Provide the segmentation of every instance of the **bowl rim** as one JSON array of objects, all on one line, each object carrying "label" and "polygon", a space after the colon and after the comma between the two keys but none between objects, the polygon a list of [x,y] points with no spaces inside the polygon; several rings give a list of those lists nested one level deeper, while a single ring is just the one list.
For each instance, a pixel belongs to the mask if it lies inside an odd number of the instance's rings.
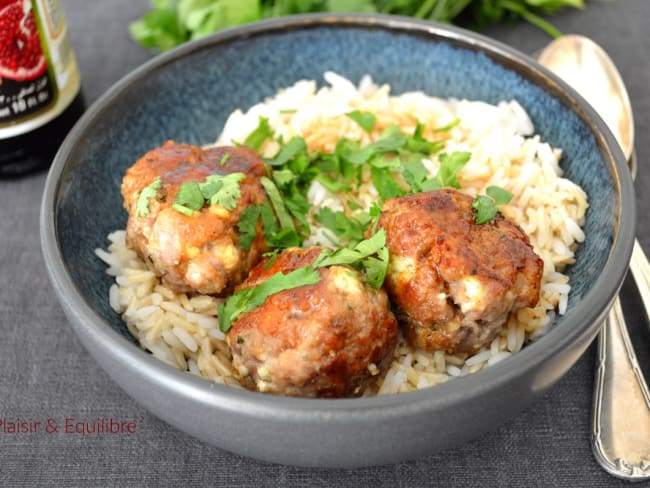
[{"label": "bowl rim", "polygon": [[[291,415],[292,419],[307,421],[318,418],[344,421],[368,416],[370,411],[383,417],[400,416],[404,410],[425,411],[435,405],[441,409],[453,405],[461,398],[466,402],[480,398],[484,393],[507,384],[515,377],[531,370],[581,338],[594,335],[623,281],[632,252],[635,220],[634,188],[622,151],[604,121],[582,97],[558,77],[525,54],[489,37],[454,26],[393,15],[371,14],[304,14],[261,21],[231,28],[185,44],[154,57],[120,79],[90,106],[70,132],[57,153],[47,176],[40,213],[41,247],[51,282],[77,334],[90,336],[119,359],[132,366],[136,365],[140,375],[164,388],[218,409],[268,416]],[[415,34],[483,53],[496,63],[516,72],[528,81],[548,91],[570,109],[590,128],[612,175],[617,191],[618,216],[610,252],[597,283],[567,312],[560,331],[556,328],[507,359],[481,371],[437,386],[406,393],[359,398],[323,399],[295,398],[258,393],[214,383],[167,365],[128,340],[110,326],[83,298],[66,267],[57,237],[56,206],[64,182],[62,177],[84,133],[91,129],[111,103],[135,85],[169,64],[194,52],[241,39],[272,33],[323,26],[376,29],[396,33]],[[594,303],[605,303],[604,308],[594,307]]]}]

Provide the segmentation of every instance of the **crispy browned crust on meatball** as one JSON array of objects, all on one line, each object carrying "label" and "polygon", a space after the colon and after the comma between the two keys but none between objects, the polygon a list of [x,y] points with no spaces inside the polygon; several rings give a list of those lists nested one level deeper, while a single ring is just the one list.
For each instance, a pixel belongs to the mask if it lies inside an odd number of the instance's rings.
[{"label": "crispy browned crust on meatball", "polygon": [[[121,188],[125,207],[129,214],[127,226],[127,242],[142,258],[150,269],[160,277],[167,286],[179,292],[197,292],[207,294],[225,294],[244,279],[248,272],[268,249],[261,230],[247,252],[240,248],[237,224],[243,210],[249,205],[262,203],[267,198],[259,180],[265,173],[262,159],[251,149],[243,147],[218,147],[203,149],[195,146],[168,141],[162,146],[147,153],[128,169],[123,179]],[[235,209],[229,210],[218,205],[207,206],[189,216],[174,210],[172,206],[182,182],[203,182],[208,175],[236,173],[241,171],[246,176],[240,183],[241,196]],[[135,216],[136,204],[141,190],[158,178],[162,181],[156,197],[149,200],[149,213],[144,216]]]},{"label": "crispy browned crust on meatball", "polygon": [[[269,296],[261,306],[243,315],[234,323],[226,336],[233,353],[233,365],[247,387],[264,392],[301,397],[344,397],[360,395],[371,382],[381,377],[391,363],[397,340],[398,324],[389,307],[386,293],[363,283],[357,271],[344,265],[318,269],[321,279],[318,283],[283,291]],[[248,278],[238,289],[258,285],[277,272],[288,273],[298,268],[312,264],[321,251],[320,246],[304,249],[293,248],[282,251],[267,269],[264,262],[255,267]]]},{"label": "crispy browned crust on meatball", "polygon": [[510,313],[519,308],[534,306],[538,301],[544,263],[534,252],[525,233],[515,224],[498,214],[492,223],[476,224],[472,198],[455,190],[444,189],[387,200],[378,224],[386,230],[388,247],[391,255],[386,286],[397,316],[410,343],[427,351],[442,350],[449,352],[474,352],[490,343],[499,333]]}]

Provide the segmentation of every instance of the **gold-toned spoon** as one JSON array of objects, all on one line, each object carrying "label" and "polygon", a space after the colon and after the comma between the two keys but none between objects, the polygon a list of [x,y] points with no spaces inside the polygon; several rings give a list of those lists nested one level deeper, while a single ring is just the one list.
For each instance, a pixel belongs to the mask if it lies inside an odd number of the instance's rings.
[{"label": "gold-toned spoon", "polygon": [[[594,454],[601,466],[612,475],[629,480],[642,480],[650,478],[650,394],[637,361],[627,330],[620,302],[617,297],[599,335],[599,360],[596,375],[594,397],[592,443]],[[539,62],[564,79],[592,105],[605,121],[616,137],[629,163],[632,176],[636,176],[637,167],[634,146],[634,127],[632,111],[626,88],[613,62],[601,47],[586,37],[574,35],[566,35],[556,39],[537,55]],[[650,265],[639,243],[635,240],[630,268],[641,295],[648,317],[650,308]]]}]

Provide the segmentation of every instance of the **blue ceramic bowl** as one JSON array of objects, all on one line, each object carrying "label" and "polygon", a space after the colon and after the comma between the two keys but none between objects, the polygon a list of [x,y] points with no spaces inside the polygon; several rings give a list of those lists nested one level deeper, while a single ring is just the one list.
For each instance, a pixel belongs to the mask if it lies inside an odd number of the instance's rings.
[{"label": "blue ceramic bowl", "polygon": [[[87,111],[62,145],[47,179],[41,214],[42,245],[51,280],[73,327],[87,348],[117,383],[145,407],[170,424],[213,445],[256,458],[290,464],[320,466],[355,466],[396,462],[465,442],[521,411],[565,373],[590,344],[622,281],[631,255],[635,218],[632,182],[621,150],[601,119],[574,91],[531,59],[490,39],[453,27],[397,17],[316,15],[277,19],[228,30],[161,55],[121,80]],[[126,224],[119,186],[124,172],[139,156],[170,138],[199,145],[213,141],[233,108],[246,108],[301,78],[321,80],[324,70],[333,70],[356,82],[365,74],[391,85],[394,93],[419,89],[438,96],[477,99],[493,103],[514,97],[528,111],[541,138],[564,150],[563,165],[567,176],[586,189],[590,202],[586,223],[586,241],[579,249],[576,263],[569,271],[572,287],[568,310],[547,335],[506,360],[476,374],[429,389],[406,394],[361,399],[315,400],[277,397],[224,387],[175,370],[138,348],[119,316],[109,308],[108,291],[111,282],[92,250],[106,245],[106,234]]]}]

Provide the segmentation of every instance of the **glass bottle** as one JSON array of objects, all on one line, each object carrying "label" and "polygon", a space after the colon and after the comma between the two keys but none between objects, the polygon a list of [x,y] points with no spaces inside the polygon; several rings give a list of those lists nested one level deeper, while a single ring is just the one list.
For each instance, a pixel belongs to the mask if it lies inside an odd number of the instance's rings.
[{"label": "glass bottle", "polygon": [[67,27],[59,0],[0,0],[0,177],[16,176],[49,166],[63,139],[85,108],[76,60],[67,36]]}]

